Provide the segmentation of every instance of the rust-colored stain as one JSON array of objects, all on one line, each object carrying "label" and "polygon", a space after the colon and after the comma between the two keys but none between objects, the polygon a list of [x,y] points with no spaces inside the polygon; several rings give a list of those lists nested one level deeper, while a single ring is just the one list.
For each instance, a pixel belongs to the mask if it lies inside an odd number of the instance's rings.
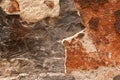
[{"label": "rust-colored stain", "polygon": [[[26,45],[25,46],[26,49],[27,48],[25,38],[26,40],[26,34],[28,33],[28,29],[24,27],[20,21],[19,22],[19,17],[17,17],[12,20],[12,24],[10,29],[11,33],[10,34],[10,38],[11,40],[6,43],[8,45],[7,49],[8,47],[9,51],[15,51],[19,48],[18,47],[20,48],[21,45]],[[23,46],[21,46],[23,47],[25,47]]]},{"label": "rust-colored stain", "polygon": [[96,18],[92,17],[89,22],[89,27],[92,29],[97,30],[97,29],[99,25],[99,18],[95,17]]},{"label": "rust-colored stain", "polygon": [[11,4],[12,3],[9,9],[8,10],[9,13],[18,12],[20,11],[19,7],[19,3],[15,0],[11,0]]},{"label": "rust-colored stain", "polygon": [[117,33],[118,31],[120,34],[120,10],[118,10],[114,12],[115,20],[114,26]]},{"label": "rust-colored stain", "polygon": [[[81,38],[82,38],[80,35],[84,36],[82,32],[82,35],[81,33],[76,37],[73,38],[70,42],[65,40],[64,43],[65,49],[66,47],[67,58],[66,62],[67,72],[69,72],[71,71],[85,69],[85,70],[98,68],[100,66],[115,66],[120,64],[120,0],[74,0],[77,8],[79,11],[81,15],[81,17],[86,28],[85,32],[87,32],[89,36],[90,36],[92,40],[94,45],[95,45],[97,51],[95,52],[87,52],[85,46],[82,45]],[[95,8],[97,4],[97,9],[95,9]],[[76,46],[77,44],[77,48]]]},{"label": "rust-colored stain", "polygon": [[54,8],[55,5],[53,1],[45,1],[44,3],[50,8]]}]

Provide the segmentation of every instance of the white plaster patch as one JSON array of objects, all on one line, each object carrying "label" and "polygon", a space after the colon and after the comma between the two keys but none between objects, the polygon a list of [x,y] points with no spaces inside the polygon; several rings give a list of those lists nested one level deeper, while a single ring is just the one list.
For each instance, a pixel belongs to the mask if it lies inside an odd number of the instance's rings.
[{"label": "white plaster patch", "polygon": [[72,36],[62,40],[62,45],[64,41],[72,42],[71,41],[71,40],[79,35],[79,34],[84,33],[84,37],[80,40],[82,44],[86,50],[86,52],[89,52],[87,53],[92,52],[97,52],[97,50],[94,44],[93,43],[93,42],[90,36],[89,37],[87,32],[85,32],[85,28],[84,30],[79,32]]},{"label": "white plaster patch", "polygon": [[65,76],[65,74],[63,73],[47,73],[47,75],[52,76]]},{"label": "white plaster patch", "polygon": [[97,52],[97,50],[94,44],[93,43],[93,42],[90,36],[89,37],[87,32],[83,33],[85,34],[83,38],[81,40],[82,45],[83,45],[87,52]]},{"label": "white plaster patch", "polygon": [[110,51],[108,54],[108,58],[111,59],[112,57],[112,53]]},{"label": "white plaster patch", "polygon": [[81,33],[84,33],[85,31],[85,29],[81,31],[72,36],[66,38],[61,41],[62,45],[64,41],[72,42],[71,41],[72,39],[76,37]]}]

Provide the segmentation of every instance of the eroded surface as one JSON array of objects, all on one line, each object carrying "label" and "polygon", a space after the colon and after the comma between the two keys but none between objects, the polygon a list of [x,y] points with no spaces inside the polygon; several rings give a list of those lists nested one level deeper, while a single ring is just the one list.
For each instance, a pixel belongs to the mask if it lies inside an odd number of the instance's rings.
[{"label": "eroded surface", "polygon": [[[119,14],[120,6],[120,1],[116,0],[83,0],[85,1],[79,0],[74,0],[76,4],[77,9],[78,9],[82,19],[83,23],[86,27],[85,31],[80,33],[73,37],[69,40],[69,39],[64,40],[63,42],[65,46],[67,55],[67,59],[66,64],[68,72],[70,71],[79,70],[83,69],[81,70],[95,69],[100,67],[101,66],[112,66],[112,67],[120,64],[120,60],[119,62],[120,57],[119,55],[120,49],[120,45],[119,40],[120,42],[119,25],[120,17],[119,19],[120,12]],[[88,34],[89,39],[86,38],[86,41],[81,40],[84,39],[86,33],[87,34]],[[89,44],[86,42],[91,42],[91,43],[89,46],[85,46],[84,43]],[[97,5],[98,9],[96,10],[94,10],[93,6],[94,6]],[[93,51],[91,50],[88,53],[88,49],[91,49],[97,49]],[[81,34],[82,36],[82,37],[80,36]],[[91,46],[92,43],[93,46]]]}]

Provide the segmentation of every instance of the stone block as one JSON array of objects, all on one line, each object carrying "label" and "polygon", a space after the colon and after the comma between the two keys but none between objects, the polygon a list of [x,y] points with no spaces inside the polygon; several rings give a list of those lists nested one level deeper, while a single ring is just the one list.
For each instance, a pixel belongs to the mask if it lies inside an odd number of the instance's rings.
[{"label": "stone block", "polygon": [[3,0],[0,4],[0,5],[4,10],[5,11],[9,14],[12,15],[16,15],[20,14],[21,18],[25,21],[29,23],[33,23],[43,19],[47,17],[55,17],[59,16],[60,8],[59,4],[59,0],[34,0],[36,1],[30,0],[21,0],[23,1],[19,0]]}]

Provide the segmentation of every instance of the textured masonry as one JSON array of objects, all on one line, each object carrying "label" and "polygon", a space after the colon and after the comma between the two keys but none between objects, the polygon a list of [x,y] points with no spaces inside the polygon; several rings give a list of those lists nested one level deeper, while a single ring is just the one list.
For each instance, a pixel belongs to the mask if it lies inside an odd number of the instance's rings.
[{"label": "textured masonry", "polygon": [[[119,37],[120,29],[119,31],[120,15],[120,8],[119,10],[120,2],[118,0],[60,0],[60,6],[56,5],[59,1],[57,0],[4,0],[0,0],[0,5],[2,9],[0,7],[0,80],[119,80],[120,76],[119,54],[120,46],[119,41],[120,41]],[[55,18],[50,18],[54,16],[48,15],[53,11],[54,15],[58,14],[56,12],[56,8],[58,12],[60,7],[60,14]],[[64,37],[67,39],[62,40],[66,50],[64,52],[64,48],[61,44],[61,41]],[[77,8],[79,12],[80,18],[77,13],[76,9]],[[28,16],[23,17],[23,14],[21,12]],[[74,5],[74,1],[75,1],[76,7],[75,9]],[[41,15],[35,15],[37,12]],[[82,19],[83,26],[80,19]],[[32,22],[34,24],[27,24]],[[66,37],[71,36],[73,37],[66,38]],[[41,18],[42,15],[45,19]],[[113,67],[107,67],[111,65]],[[34,14],[32,17],[31,13]],[[82,32],[81,29],[84,29]],[[71,72],[70,75],[68,72]],[[50,9],[50,13],[48,12]],[[23,21],[29,22],[27,23]],[[42,9],[44,10],[37,10]],[[86,27],[85,30],[84,26]],[[65,54],[66,51],[66,56]],[[67,73],[66,72],[67,69]]]},{"label": "textured masonry", "polygon": [[120,64],[120,58],[119,54],[120,50],[120,1],[118,0],[79,0],[74,0],[77,8],[80,14],[80,16],[84,25],[86,28],[84,31],[80,32],[73,36],[69,38],[67,38],[63,40],[63,43],[66,49],[67,58],[66,63],[67,70],[68,72],[76,70],[81,70],[95,69],[101,66],[112,66],[112,67]]}]

